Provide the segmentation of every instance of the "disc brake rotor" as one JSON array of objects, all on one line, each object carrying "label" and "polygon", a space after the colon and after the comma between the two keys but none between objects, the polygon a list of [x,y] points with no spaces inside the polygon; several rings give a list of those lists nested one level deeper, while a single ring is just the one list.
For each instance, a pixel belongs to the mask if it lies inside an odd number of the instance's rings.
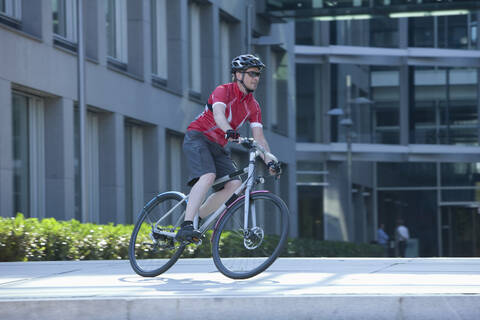
[{"label": "disc brake rotor", "polygon": [[257,248],[262,244],[264,237],[264,232],[262,228],[258,227],[254,227],[246,231],[244,237],[244,242],[245,248],[250,249],[248,250],[253,250]]}]

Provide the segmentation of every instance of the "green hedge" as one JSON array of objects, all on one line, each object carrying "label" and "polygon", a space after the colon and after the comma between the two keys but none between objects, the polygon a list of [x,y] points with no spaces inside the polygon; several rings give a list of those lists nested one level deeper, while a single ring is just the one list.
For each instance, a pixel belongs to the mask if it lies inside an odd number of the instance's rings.
[{"label": "green hedge", "polygon": [[[0,218],[0,261],[34,261],[128,259],[128,245],[133,225],[97,225],[89,223],[81,223],[75,220],[67,221],[57,221],[53,218],[39,220],[35,218],[25,219],[21,213],[14,218]],[[318,241],[310,239],[290,239],[282,256],[297,257],[382,257],[383,249],[377,245],[329,241]],[[210,231],[201,246],[188,246],[183,255],[185,257],[211,257]],[[221,241],[228,242],[228,236]],[[232,251],[236,247],[232,244]]]}]

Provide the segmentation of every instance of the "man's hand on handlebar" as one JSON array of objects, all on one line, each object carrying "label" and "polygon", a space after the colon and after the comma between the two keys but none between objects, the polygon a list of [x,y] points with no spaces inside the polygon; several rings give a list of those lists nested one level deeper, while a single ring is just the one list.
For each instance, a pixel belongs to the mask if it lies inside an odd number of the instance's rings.
[{"label": "man's hand on handlebar", "polygon": [[236,131],[232,129],[230,129],[225,132],[225,139],[229,141],[237,142],[239,140],[240,136],[240,134]]},{"label": "man's hand on handlebar", "polygon": [[267,163],[267,168],[268,166],[270,175],[274,175],[277,177],[279,177],[281,174],[282,173],[281,164],[280,162],[276,162],[272,160],[271,161]]}]

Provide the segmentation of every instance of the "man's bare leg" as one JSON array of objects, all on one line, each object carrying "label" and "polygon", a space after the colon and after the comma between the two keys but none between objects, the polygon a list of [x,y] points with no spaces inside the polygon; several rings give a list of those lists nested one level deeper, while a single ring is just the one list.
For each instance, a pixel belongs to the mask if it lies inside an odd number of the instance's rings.
[{"label": "man's bare leg", "polygon": [[[200,218],[204,218],[219,208],[221,204],[223,204],[233,193],[241,184],[241,180],[230,180],[225,184],[223,189],[209,196],[205,203],[201,206],[199,210],[199,214]],[[188,211],[188,206],[187,209]]]},{"label": "man's bare leg", "polygon": [[185,221],[193,221],[195,215],[198,211],[208,192],[214,181],[216,176],[215,173],[209,173],[202,175],[192,188],[189,197],[186,210],[185,217]]}]

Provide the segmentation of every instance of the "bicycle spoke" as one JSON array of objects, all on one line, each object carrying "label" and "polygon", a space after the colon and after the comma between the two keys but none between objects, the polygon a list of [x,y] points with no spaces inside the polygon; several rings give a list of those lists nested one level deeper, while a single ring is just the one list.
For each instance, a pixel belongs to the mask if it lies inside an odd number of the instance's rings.
[{"label": "bicycle spoke", "polygon": [[185,202],[181,203],[184,199],[180,195],[173,193],[167,193],[149,202],[150,205],[144,209],[137,222],[133,231],[129,249],[129,256],[132,267],[137,273],[143,276],[156,276],[168,270],[176,261],[184,250],[185,245],[175,241],[173,237],[160,233],[163,231],[171,233],[176,233],[176,228],[172,225],[176,225],[183,215],[185,208]]},{"label": "bicycle spoke", "polygon": [[277,197],[271,194],[258,194],[251,197],[251,204],[255,206],[256,221],[254,223],[249,217],[249,225],[247,230],[244,229],[244,203],[240,202],[231,208],[220,222],[213,239],[213,255],[215,263],[221,272],[230,277],[235,278],[247,278],[255,275],[266,269],[278,256],[286,241],[288,226],[288,212],[283,202]]}]

